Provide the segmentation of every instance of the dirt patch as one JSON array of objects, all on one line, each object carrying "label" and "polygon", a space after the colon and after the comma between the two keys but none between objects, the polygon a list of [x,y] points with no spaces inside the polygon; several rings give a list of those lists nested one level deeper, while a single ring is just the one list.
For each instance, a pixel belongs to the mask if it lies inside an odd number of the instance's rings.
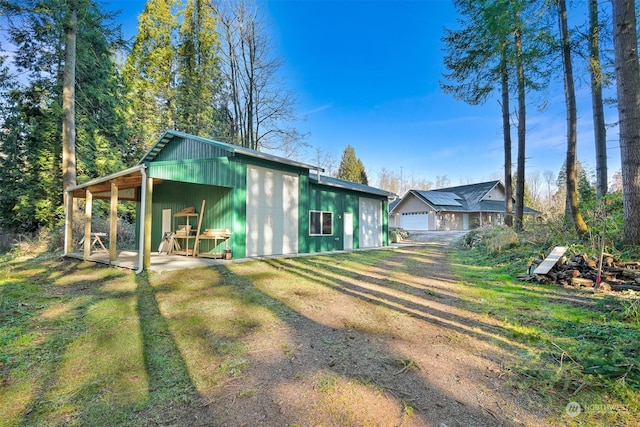
[{"label": "dirt patch", "polygon": [[[200,390],[198,398],[171,411],[182,413],[180,420],[173,419],[166,424],[213,426],[430,426],[444,427],[465,426],[543,426],[546,415],[534,393],[523,392],[503,368],[503,362],[521,349],[518,344],[505,339],[499,326],[473,312],[465,310],[459,295],[459,286],[446,260],[449,242],[462,234],[457,232],[414,236],[410,244],[394,249],[364,269],[355,267],[345,258],[311,257],[271,260],[267,262],[235,265],[229,269],[232,274],[266,277],[274,269],[287,271],[292,277],[314,278],[314,286],[297,288],[285,283],[258,281],[253,284],[273,301],[278,320],[268,327],[260,327],[245,338],[246,351],[237,370],[226,382],[208,390]],[[165,424],[156,417],[152,424]]]}]

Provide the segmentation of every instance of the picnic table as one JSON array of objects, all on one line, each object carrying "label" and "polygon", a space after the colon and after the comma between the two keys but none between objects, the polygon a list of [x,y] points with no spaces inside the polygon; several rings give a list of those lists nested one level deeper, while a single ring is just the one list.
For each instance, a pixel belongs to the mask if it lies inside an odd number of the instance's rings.
[{"label": "picnic table", "polygon": [[[96,246],[100,247],[102,251],[107,252],[109,252],[108,251],[104,244],[102,240],[102,238],[107,236],[107,233],[101,232],[92,232],[90,233],[91,237],[91,249],[97,249]],[[84,237],[79,241],[78,246],[83,248],[84,244]]]}]

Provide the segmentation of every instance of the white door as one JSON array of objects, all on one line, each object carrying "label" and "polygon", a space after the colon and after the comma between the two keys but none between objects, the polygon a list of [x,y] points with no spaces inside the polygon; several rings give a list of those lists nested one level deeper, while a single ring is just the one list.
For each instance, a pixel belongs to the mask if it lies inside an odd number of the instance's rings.
[{"label": "white door", "polygon": [[246,244],[247,256],[256,256],[298,253],[298,179],[297,175],[249,165],[247,169],[246,220]]},{"label": "white door", "polygon": [[359,201],[359,248],[382,247],[382,201],[374,199],[360,198]]},{"label": "white door", "polygon": [[422,214],[401,215],[401,227],[406,230],[417,231],[426,231],[429,229],[428,222],[428,214]]},{"label": "white door", "polygon": [[353,214],[349,212],[343,212],[343,250],[353,250]]}]

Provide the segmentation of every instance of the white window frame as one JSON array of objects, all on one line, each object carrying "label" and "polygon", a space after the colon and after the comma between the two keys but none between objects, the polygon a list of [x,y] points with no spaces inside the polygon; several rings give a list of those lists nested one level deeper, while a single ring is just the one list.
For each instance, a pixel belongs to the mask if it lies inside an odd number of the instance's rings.
[{"label": "white window frame", "polygon": [[[334,230],[333,221],[334,213],[329,211],[309,210],[309,236],[329,236],[334,234]],[[320,233],[313,233],[312,224],[312,215],[319,214],[319,221]],[[326,225],[325,216],[329,215],[329,225],[330,229],[325,232],[325,227]]]}]

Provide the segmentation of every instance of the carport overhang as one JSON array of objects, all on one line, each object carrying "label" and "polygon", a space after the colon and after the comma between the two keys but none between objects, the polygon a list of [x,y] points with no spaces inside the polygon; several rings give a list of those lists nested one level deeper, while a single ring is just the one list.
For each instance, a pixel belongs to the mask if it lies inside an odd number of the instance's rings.
[{"label": "carport overhang", "polygon": [[[151,238],[151,203],[154,180],[146,175],[146,164],[141,164],[116,173],[89,181],[85,183],[71,187],[65,190],[65,219],[64,256],[71,254],[73,247],[72,236],[73,214],[74,199],[80,198],[85,199],[85,217],[84,244],[83,260],[89,260],[91,253],[91,228],[92,202],[94,198],[110,200],[109,255],[110,262],[115,261],[117,254],[116,250],[117,230],[117,205],[119,200],[140,201],[140,216],[137,220],[140,227],[139,232],[139,260],[137,274],[150,266]],[[141,191],[140,198],[137,191]]]}]

